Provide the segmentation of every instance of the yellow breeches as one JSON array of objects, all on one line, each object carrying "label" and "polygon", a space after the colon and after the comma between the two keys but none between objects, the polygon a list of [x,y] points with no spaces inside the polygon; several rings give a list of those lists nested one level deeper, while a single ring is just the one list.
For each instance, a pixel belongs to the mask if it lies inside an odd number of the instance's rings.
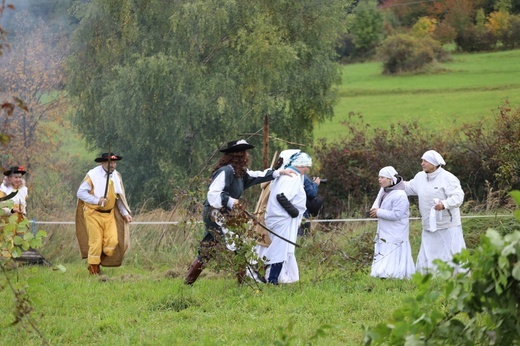
[{"label": "yellow breeches", "polygon": [[118,243],[117,229],[113,210],[109,213],[101,213],[89,208],[84,208],[84,215],[88,236],[88,243],[89,247],[88,254],[88,264],[100,264],[101,260],[101,255],[112,256]]}]

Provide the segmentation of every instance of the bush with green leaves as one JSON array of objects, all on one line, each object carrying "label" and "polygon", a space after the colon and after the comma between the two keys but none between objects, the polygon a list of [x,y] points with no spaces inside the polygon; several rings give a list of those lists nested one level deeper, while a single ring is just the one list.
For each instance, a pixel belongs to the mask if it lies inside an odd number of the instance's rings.
[{"label": "bush with green leaves", "polygon": [[[437,259],[439,271],[436,275],[416,273],[413,277],[414,282],[418,287],[419,294],[405,301],[401,307],[394,312],[391,320],[368,329],[365,335],[365,345],[518,345],[520,332],[520,231],[518,228],[503,236],[494,229],[488,229],[477,249],[472,254],[467,249],[454,257],[454,262],[460,264],[467,269],[467,273],[453,274],[453,267]],[[514,191],[510,194],[520,206],[520,191]],[[520,222],[520,208],[514,214],[516,219]]]},{"label": "bush with green leaves", "polygon": [[449,53],[444,50],[439,42],[430,37],[422,37],[420,38],[405,34],[399,34],[385,38],[378,50],[378,54],[383,62],[383,74],[393,74],[411,72],[424,72],[430,66],[436,62],[441,62],[449,60]]},{"label": "bush with green leaves", "polygon": [[[3,275],[0,279],[0,290],[8,289],[12,291],[14,298],[14,306],[13,312],[14,318],[13,325],[19,324],[27,330],[35,331],[41,336],[36,324],[35,319],[31,317],[32,305],[26,291],[27,283],[22,280],[12,278],[13,269],[17,269],[15,259],[21,257],[23,251],[41,247],[42,243],[42,239],[46,236],[46,232],[41,230],[34,234],[30,231],[28,225],[29,221],[26,217],[21,221],[18,220],[18,214],[14,214],[10,216],[0,217],[0,269]],[[0,207],[12,208],[14,202],[10,201],[0,202]],[[3,209],[0,210],[3,214]]]}]

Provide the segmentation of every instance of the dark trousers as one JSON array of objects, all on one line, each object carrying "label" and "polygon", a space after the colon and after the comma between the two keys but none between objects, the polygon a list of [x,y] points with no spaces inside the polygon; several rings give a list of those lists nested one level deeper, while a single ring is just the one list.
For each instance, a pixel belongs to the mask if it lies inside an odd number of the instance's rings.
[{"label": "dark trousers", "polygon": [[268,283],[270,283],[276,285],[278,284],[278,278],[281,272],[283,266],[283,262],[281,262],[277,263],[271,264],[270,269],[270,271],[268,279]]}]

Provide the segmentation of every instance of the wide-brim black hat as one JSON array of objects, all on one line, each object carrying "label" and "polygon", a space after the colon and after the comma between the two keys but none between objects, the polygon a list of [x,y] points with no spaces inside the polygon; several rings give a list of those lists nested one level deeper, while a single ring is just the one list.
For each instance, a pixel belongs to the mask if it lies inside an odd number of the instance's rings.
[{"label": "wide-brim black hat", "polygon": [[4,171],[4,175],[6,176],[10,176],[11,174],[18,173],[24,175],[26,172],[24,167],[22,166],[14,166],[9,169],[10,170]]},{"label": "wide-brim black hat", "polygon": [[246,142],[246,141],[242,139],[240,140],[228,142],[226,148],[220,149],[220,152],[229,153],[245,151],[254,148],[254,146]]},{"label": "wide-brim black hat", "polygon": [[107,162],[109,158],[110,155],[110,161],[117,161],[122,159],[124,157],[116,155],[113,153],[102,153],[101,156],[95,159],[95,162]]}]

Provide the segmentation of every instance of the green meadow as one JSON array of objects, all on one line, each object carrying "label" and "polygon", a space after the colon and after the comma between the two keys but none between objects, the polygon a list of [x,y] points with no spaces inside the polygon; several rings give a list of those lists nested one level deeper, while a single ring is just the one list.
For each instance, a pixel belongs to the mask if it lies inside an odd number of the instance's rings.
[{"label": "green meadow", "polygon": [[[121,268],[102,268],[103,276],[92,276],[88,274],[86,261],[80,258],[73,225],[41,225],[49,233],[40,252],[53,266],[24,266],[0,276],[0,301],[4,302],[0,314],[0,345],[270,345],[362,345],[366,328],[388,321],[405,300],[415,296],[418,292],[414,282],[407,280],[382,280],[369,276],[376,222],[351,222],[332,224],[314,224],[311,236],[299,238],[296,252],[300,273],[300,282],[276,286],[254,284],[251,280],[239,286],[232,272],[208,267],[191,287],[182,283],[189,264],[194,257],[203,230],[200,225],[151,225],[144,222],[167,216],[167,212],[147,218],[138,215],[131,227],[132,245]],[[481,234],[489,227],[513,227],[514,219],[510,216],[481,219],[463,219],[467,247],[475,247]],[[32,321],[38,332],[29,327],[28,319],[15,325],[15,302],[5,277],[16,287],[27,281],[28,286],[23,288],[29,295]],[[409,231],[413,257],[417,256],[420,243],[420,220],[413,220]],[[438,290],[443,282],[439,279],[432,287]]]},{"label": "green meadow", "polygon": [[326,138],[330,140],[338,138],[343,130],[339,124],[347,119],[350,112],[362,115],[367,123],[373,128],[389,128],[389,124],[398,122],[407,123],[417,121],[421,126],[435,128],[457,127],[467,123],[471,123],[484,119],[491,119],[500,106],[507,100],[514,104],[520,104],[520,50],[502,52],[471,54],[452,54],[452,61],[438,65],[435,74],[421,74],[390,76],[382,74],[381,62],[374,62],[342,66],[342,82],[338,90],[340,96],[333,119],[318,125],[315,131],[315,138]]},{"label": "green meadow", "polygon": [[[297,239],[301,247],[296,250],[301,280],[295,284],[274,286],[256,285],[251,282],[239,286],[232,273],[207,268],[193,287],[184,285],[183,280],[203,233],[202,225],[186,223],[176,225],[144,224],[149,221],[181,221],[175,211],[156,211],[135,216],[131,229],[132,245],[121,268],[103,268],[103,276],[89,276],[86,261],[81,261],[73,224],[58,225],[44,224],[39,227],[49,232],[40,252],[53,266],[26,266],[0,274],[0,298],[4,308],[0,310],[0,345],[337,345],[362,345],[365,330],[389,319],[402,302],[418,293],[414,282],[405,280],[380,280],[369,276],[376,222],[352,222],[313,224],[311,236]],[[343,66],[343,83],[339,90],[341,98],[336,108],[334,119],[318,126],[315,137],[333,139],[342,134],[338,123],[346,119],[349,112],[361,113],[373,127],[384,127],[391,123],[417,121],[426,126],[454,126],[488,117],[507,99],[516,104],[520,104],[520,49],[516,51],[453,56],[453,61],[441,65],[442,73],[401,76],[382,76],[378,62]],[[471,250],[488,227],[511,227],[512,217],[462,220],[466,243]],[[28,320],[14,325],[16,309],[10,284],[29,293],[33,328]],[[417,258],[420,242],[420,221],[411,221],[410,236],[413,257]],[[71,152],[81,152],[83,147],[71,138]],[[198,213],[192,220],[200,221]]]}]

